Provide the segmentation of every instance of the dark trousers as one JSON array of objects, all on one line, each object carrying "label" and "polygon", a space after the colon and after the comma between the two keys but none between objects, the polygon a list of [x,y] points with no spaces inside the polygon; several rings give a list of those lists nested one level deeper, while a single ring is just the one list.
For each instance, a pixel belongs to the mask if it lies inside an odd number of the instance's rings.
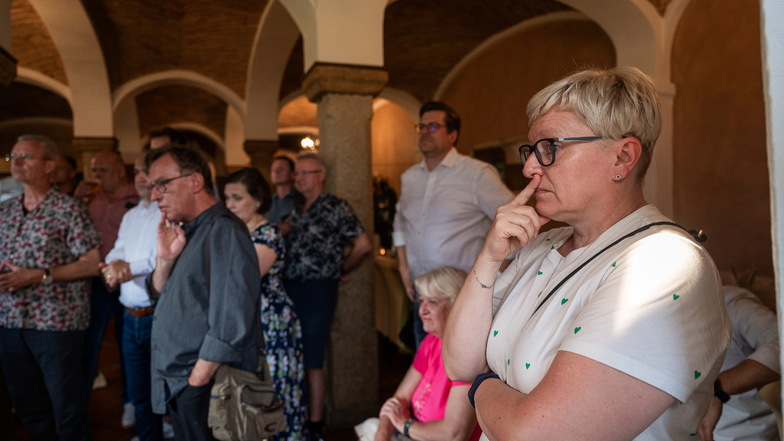
[{"label": "dark trousers", "polygon": [[[91,315],[90,324],[85,334],[84,354],[82,364],[86,374],[85,387],[89,398],[98,369],[100,352],[110,317],[114,316],[115,338],[118,350],[122,355],[123,325],[124,308],[119,301],[119,291],[109,292],[102,278],[94,277],[92,283],[92,290],[90,299]],[[121,356],[121,375],[122,387],[121,398],[123,403],[131,402],[128,395],[123,358]]]},{"label": "dark trousers", "polygon": [[206,385],[198,387],[188,385],[185,389],[170,398],[167,404],[167,409],[178,441],[216,441],[208,424],[208,414],[211,391],[213,380]]},{"label": "dark trousers", "polygon": [[5,378],[2,370],[2,366],[0,363],[0,441],[11,441],[12,417],[12,405],[6,384]]},{"label": "dark trousers", "polygon": [[135,317],[128,312],[124,312],[123,324],[124,328],[123,333],[122,355],[125,367],[125,375],[130,401],[134,404],[135,414],[135,428],[140,441],[159,441],[163,440],[162,425],[162,415],[153,414],[151,400],[151,333],[153,316]]},{"label": "dark trousers", "polygon": [[83,387],[84,381],[81,361],[84,342],[84,331],[44,331],[0,328],[0,359],[11,399],[16,412],[32,441],[83,441],[91,439],[86,395]]},{"label": "dark trousers", "polygon": [[302,338],[304,350],[304,364],[306,369],[323,369],[326,353],[326,346],[329,340],[330,330],[334,315],[337,299],[339,280],[298,281],[285,280],[286,291],[295,306],[295,311],[300,320],[302,329]]}]

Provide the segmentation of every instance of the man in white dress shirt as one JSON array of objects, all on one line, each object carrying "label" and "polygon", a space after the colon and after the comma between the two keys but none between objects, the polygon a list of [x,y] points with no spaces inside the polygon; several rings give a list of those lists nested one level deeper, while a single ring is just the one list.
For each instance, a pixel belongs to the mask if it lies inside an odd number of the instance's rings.
[{"label": "man in white dress shirt", "polygon": [[461,120],[454,110],[443,102],[428,102],[420,108],[420,121],[417,125],[418,143],[424,160],[405,171],[402,177],[401,197],[397,205],[394,227],[393,240],[398,252],[400,274],[408,296],[415,304],[413,312],[416,347],[425,336],[418,310],[413,281],[420,275],[441,266],[452,266],[468,272],[480,250],[498,207],[509,202],[514,196],[502,182],[496,169],[490,164],[458,153],[455,147],[458,140]]},{"label": "man in white dress shirt", "polygon": [[700,425],[699,432],[704,441],[778,441],[780,436],[775,415],[771,409],[761,398],[758,389],[766,384],[780,380],[780,349],[776,314],[764,305],[751,291],[737,286],[725,285],[722,290],[732,326],[732,338],[720,373],[714,386],[714,393],[709,410]]},{"label": "man in white dress shirt", "polygon": [[162,416],[153,413],[150,396],[151,392],[150,374],[151,368],[150,355],[150,340],[154,307],[145,288],[145,278],[155,268],[157,228],[161,218],[161,213],[156,202],[150,201],[150,191],[143,156],[134,163],[134,184],[138,193],[142,198],[137,206],[128,211],[123,217],[114,247],[106,256],[106,264],[101,264],[103,276],[108,286],[114,287],[120,284],[120,302],[125,309],[122,354],[125,363],[129,397],[134,406],[137,435],[140,441],[159,441],[163,439]]}]

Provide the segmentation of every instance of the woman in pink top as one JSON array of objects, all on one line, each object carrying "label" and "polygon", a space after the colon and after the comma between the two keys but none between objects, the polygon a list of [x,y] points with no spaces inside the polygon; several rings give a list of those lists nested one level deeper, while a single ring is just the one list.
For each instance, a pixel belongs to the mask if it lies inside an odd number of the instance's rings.
[{"label": "woman in pink top", "polygon": [[441,341],[447,318],[456,297],[467,275],[464,271],[449,267],[439,267],[417,278],[415,282],[416,289],[422,301],[419,310],[427,336],[421,344],[410,367],[393,396],[384,403],[380,412],[380,422],[374,441],[389,441],[396,432],[418,441],[442,440],[453,441],[476,440],[481,433],[473,410],[467,398],[470,383],[452,382],[447,376],[441,356]]}]

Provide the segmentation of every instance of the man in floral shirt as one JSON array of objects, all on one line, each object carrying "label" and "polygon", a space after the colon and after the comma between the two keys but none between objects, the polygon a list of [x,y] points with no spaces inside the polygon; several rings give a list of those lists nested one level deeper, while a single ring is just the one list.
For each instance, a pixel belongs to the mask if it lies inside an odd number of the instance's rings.
[{"label": "man in floral shirt", "polygon": [[81,360],[84,341],[84,331],[89,323],[89,278],[99,274],[99,237],[83,205],[51,188],[49,178],[55,166],[56,146],[47,138],[35,135],[26,135],[19,138],[5,159],[11,163],[11,176],[23,185],[23,195],[0,203],[0,347],[0,358],[14,407],[31,440],[89,440],[90,434]]},{"label": "man in floral shirt", "polygon": [[[341,280],[348,281],[347,274],[358,266],[372,249],[371,241],[347,201],[323,191],[327,170],[323,159],[315,153],[305,153],[298,156],[295,168],[295,186],[305,202],[296,207],[290,219],[291,229],[289,235],[291,246],[288,253],[285,280],[286,290],[295,305],[303,330],[304,359],[308,384],[308,412],[310,439],[320,440],[324,409],[326,380],[323,365],[326,345],[337,299],[338,285]],[[352,247],[344,259],[344,250],[348,244]]]}]

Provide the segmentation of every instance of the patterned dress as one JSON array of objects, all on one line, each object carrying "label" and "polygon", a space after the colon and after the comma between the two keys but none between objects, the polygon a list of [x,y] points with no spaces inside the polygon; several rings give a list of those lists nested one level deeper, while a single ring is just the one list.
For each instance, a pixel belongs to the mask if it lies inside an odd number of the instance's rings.
[{"label": "patterned dress", "polygon": [[299,320],[294,311],[292,302],[286,294],[281,278],[284,267],[285,251],[284,241],[277,227],[268,222],[260,226],[250,234],[254,243],[269,247],[277,253],[276,261],[262,279],[261,298],[261,318],[267,352],[266,358],[277,392],[285,401],[288,431],[277,434],[272,439],[276,441],[288,440],[293,441],[306,439],[305,430],[307,398],[304,393],[305,385],[302,344],[302,332]]}]

